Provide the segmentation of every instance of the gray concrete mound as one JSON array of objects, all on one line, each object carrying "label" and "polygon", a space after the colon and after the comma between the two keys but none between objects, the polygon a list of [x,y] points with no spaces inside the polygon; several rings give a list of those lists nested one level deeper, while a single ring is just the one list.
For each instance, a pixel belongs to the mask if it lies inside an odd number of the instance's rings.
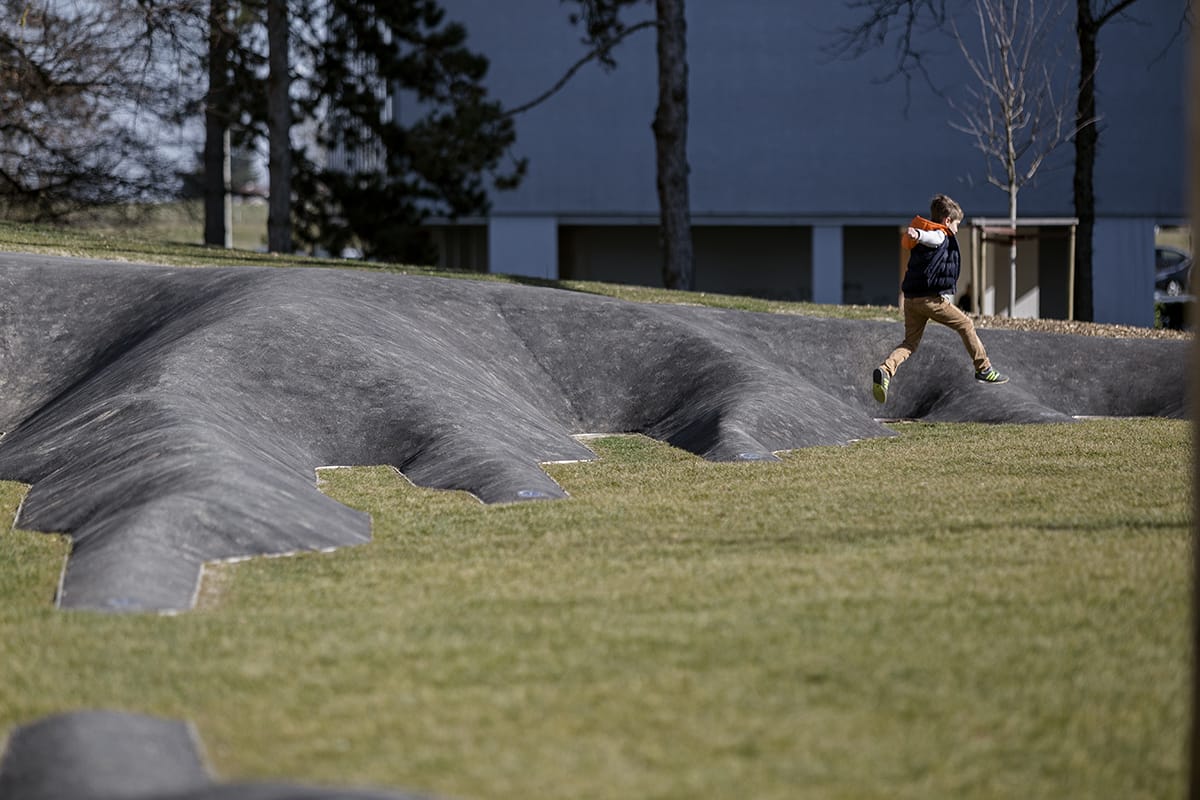
[{"label": "gray concrete mound", "polygon": [[183,610],[192,606],[204,561],[322,549],[366,542],[370,536],[369,517],[326,498],[316,487],[314,469],[327,465],[393,465],[419,486],[469,491],[487,503],[566,496],[539,464],[595,457],[573,434],[585,432],[639,432],[713,460],[772,460],[775,452],[891,434],[875,417],[946,421],[1061,422],[1079,415],[1184,416],[1188,342],[1108,339],[988,330],[980,334],[995,363],[1013,379],[1003,387],[978,384],[957,335],[932,325],[918,353],[903,366],[883,407],[870,396],[870,372],[903,335],[899,324],[632,303],[582,293],[518,285],[333,269],[177,268],[0,254],[0,477],[33,485],[16,521],[23,528],[71,534],[73,545],[57,600],[62,607],[108,610]]},{"label": "gray concrete mound", "polygon": [[0,799],[15,800],[422,800],[416,795],[367,790],[352,790],[265,783],[216,783],[209,775],[190,726],[183,722],[114,711],[96,710],[50,716],[13,730],[0,764]]}]

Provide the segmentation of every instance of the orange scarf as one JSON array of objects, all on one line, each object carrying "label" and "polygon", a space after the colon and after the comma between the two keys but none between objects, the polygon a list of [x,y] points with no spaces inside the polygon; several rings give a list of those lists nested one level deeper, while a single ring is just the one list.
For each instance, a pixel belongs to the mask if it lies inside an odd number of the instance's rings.
[{"label": "orange scarf", "polygon": [[[947,236],[953,235],[949,228],[942,224],[931,221],[918,215],[914,217],[907,227],[911,227],[920,230],[940,230],[947,234]],[[902,234],[902,244],[904,249],[911,250],[919,242],[909,237],[906,232]]]}]

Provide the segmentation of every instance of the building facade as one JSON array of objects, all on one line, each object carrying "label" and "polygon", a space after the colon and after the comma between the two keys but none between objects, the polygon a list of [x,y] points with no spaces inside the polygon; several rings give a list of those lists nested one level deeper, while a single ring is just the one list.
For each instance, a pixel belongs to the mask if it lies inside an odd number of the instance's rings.
[{"label": "building facade", "polygon": [[[970,137],[952,127],[972,79],[957,45],[943,34],[930,34],[927,68],[940,96],[922,80],[886,79],[896,65],[891,44],[853,59],[832,51],[842,31],[862,14],[844,2],[689,0],[688,7],[690,201],[694,228],[696,289],[835,303],[896,304],[901,263],[897,231],[938,192],[950,193],[963,207],[967,218],[1007,216],[1007,195],[987,181],[987,162]],[[529,158],[529,174],[517,191],[494,193],[489,217],[433,221],[445,265],[529,276],[661,285],[657,237],[658,214],[652,124],[657,98],[654,30],[644,29],[615,48],[616,69],[587,63],[558,94],[517,117],[516,156]],[[1152,325],[1155,228],[1182,224],[1185,218],[1186,40],[1182,0],[1139,0],[1127,17],[1108,23],[1100,38],[1101,65],[1096,80],[1101,132],[1095,179],[1094,308],[1097,321]],[[587,52],[561,0],[442,0],[448,17],[467,26],[470,46],[491,59],[487,83],[492,96],[513,108],[544,92]],[[1007,253],[990,247],[981,296],[984,313],[1065,317],[1068,246],[1052,225],[1047,236],[1021,238],[1015,307],[1009,308]],[[1072,218],[1072,146],[1060,147],[1019,195],[1019,216],[1049,219]],[[972,24],[973,5],[963,3],[961,28]],[[1067,45],[1072,21],[1064,18]]]}]

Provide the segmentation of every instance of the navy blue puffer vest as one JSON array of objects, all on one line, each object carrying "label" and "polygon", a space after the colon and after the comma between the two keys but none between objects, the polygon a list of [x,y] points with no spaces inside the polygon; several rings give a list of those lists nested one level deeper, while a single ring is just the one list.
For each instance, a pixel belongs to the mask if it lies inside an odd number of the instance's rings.
[{"label": "navy blue puffer vest", "polygon": [[936,296],[946,292],[956,292],[958,278],[960,273],[960,252],[956,237],[948,234],[946,240],[938,247],[932,248],[917,244],[912,250],[901,288],[906,297]]}]

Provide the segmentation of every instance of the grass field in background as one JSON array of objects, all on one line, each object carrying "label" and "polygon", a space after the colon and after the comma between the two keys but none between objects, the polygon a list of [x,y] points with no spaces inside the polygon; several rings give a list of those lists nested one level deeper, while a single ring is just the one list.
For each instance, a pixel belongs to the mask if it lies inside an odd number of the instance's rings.
[{"label": "grass field in background", "polygon": [[[589,440],[600,461],[546,466],[570,499],[486,507],[466,494],[416,489],[387,467],[322,470],[324,492],[374,517],[372,543],[336,552],[211,567],[198,611],[168,618],[55,611],[50,605],[67,546],[64,538],[16,531],[0,534],[0,731],[46,714],[79,708],[108,707],[193,720],[219,776],[424,789],[449,798],[1163,798],[1183,795],[1189,691],[1190,442],[1187,422],[1140,419],[1039,426],[896,424],[899,436],[789,452],[779,464],[714,464],[640,436]],[[0,518],[11,519],[24,487],[0,482]]]},{"label": "grass field in background", "polygon": [[[108,211],[92,209],[85,216],[70,223],[70,228],[89,235],[103,234],[120,238],[131,235],[181,244],[201,244],[204,238],[204,207],[201,199],[139,206],[117,207]],[[233,248],[252,252],[266,250],[268,208],[266,202],[261,200],[238,200],[231,205],[232,224],[231,235]]]},{"label": "grass field in background", "polygon": [[[804,302],[794,302],[702,292],[683,292],[642,286],[585,281],[553,281],[407,265],[260,252],[255,244],[233,250],[202,246],[202,229],[194,212],[187,207],[170,206],[150,215],[151,220],[132,232],[124,227],[95,223],[86,227],[52,227],[0,221],[0,251],[49,254],[184,266],[257,266],[345,268],[549,286],[641,302],[681,303],[759,312],[803,314],[824,317],[901,320],[898,307],[842,306]],[[238,226],[235,241],[250,242],[257,228]],[[244,213],[266,213],[252,206]]]}]

